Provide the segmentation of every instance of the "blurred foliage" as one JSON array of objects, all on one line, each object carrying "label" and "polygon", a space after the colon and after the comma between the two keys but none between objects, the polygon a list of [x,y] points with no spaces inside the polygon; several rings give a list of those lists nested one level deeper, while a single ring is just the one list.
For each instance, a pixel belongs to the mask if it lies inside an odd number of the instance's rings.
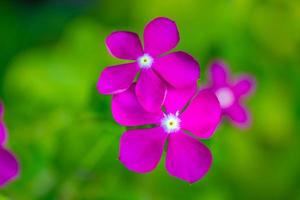
[{"label": "blurred foliage", "polygon": [[[0,191],[0,199],[34,200],[39,199],[153,199],[157,200],[176,199],[226,200],[231,199],[300,199],[300,160],[298,155],[300,143],[298,126],[300,118],[300,2],[296,0],[219,0],[213,1],[181,0],[129,0],[125,1],[111,0],[73,0],[22,1],[12,0],[2,0],[0,4],[0,95],[6,106],[6,114],[5,118],[10,134],[9,145],[20,159],[22,167],[21,177]],[[258,82],[256,93],[247,103],[253,115],[254,123],[250,129],[241,131],[224,121],[212,139],[207,143],[212,150],[214,157],[213,167],[207,176],[198,183],[191,185],[169,176],[165,170],[163,160],[155,171],[146,175],[135,174],[124,168],[117,159],[118,153],[119,137],[125,129],[113,122],[110,110],[110,97],[97,94],[96,83],[102,69],[106,66],[121,62],[109,56],[105,48],[104,39],[111,31],[124,29],[141,33],[146,22],[157,16],[167,16],[176,21],[180,29],[181,41],[177,49],[185,50],[195,56],[201,64],[201,82],[205,83],[207,66],[213,58],[222,58],[228,63],[235,74],[246,73],[254,74]]]}]

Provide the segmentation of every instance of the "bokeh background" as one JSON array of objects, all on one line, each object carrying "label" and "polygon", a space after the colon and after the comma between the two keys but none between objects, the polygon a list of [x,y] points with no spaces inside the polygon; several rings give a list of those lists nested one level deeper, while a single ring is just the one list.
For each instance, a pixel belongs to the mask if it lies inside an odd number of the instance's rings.
[{"label": "bokeh background", "polygon": [[[216,200],[243,199],[300,199],[300,161],[299,157],[300,85],[300,1],[296,0],[163,0],[0,0],[0,96],[6,104],[5,121],[9,130],[9,148],[13,150],[20,160],[22,167],[21,177],[0,191],[0,199],[32,200],[39,199],[45,200],[102,199],[154,200],[183,199]],[[122,62],[108,55],[104,43],[105,37],[114,30],[126,30],[135,31],[141,34],[145,23],[157,16],[166,16],[176,21],[180,30],[181,41],[177,49],[185,50],[198,59],[201,65],[201,81],[205,82],[208,63],[215,58],[225,59],[235,74],[250,73],[257,78],[257,92],[246,102],[254,117],[253,127],[242,131],[225,122],[220,127],[213,138],[206,142],[213,152],[214,162],[211,170],[204,179],[195,184],[191,185],[169,176],[165,170],[163,160],[155,171],[146,175],[135,174],[129,171],[117,160],[120,136],[125,129],[114,122],[110,112],[110,97],[97,94],[96,83],[99,75],[104,67]]]}]

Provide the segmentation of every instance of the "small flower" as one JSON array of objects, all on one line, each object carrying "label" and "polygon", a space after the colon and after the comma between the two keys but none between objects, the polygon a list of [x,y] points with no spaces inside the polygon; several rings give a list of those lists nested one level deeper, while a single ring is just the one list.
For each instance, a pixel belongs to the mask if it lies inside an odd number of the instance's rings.
[{"label": "small flower", "polygon": [[97,88],[101,94],[114,94],[122,92],[129,88],[139,72],[136,89],[135,90],[138,100],[147,111],[159,111],[166,97],[168,88],[173,87],[178,89],[190,87],[196,83],[200,75],[200,70],[199,65],[193,57],[184,52],[179,51],[164,55],[162,55],[177,46],[179,39],[179,35],[176,24],[168,18],[160,17],[153,20],[146,25],[144,32],[144,49],[137,34],[132,32],[119,31],[111,33],[106,40],[106,45],[111,55],[118,58],[128,60],[134,60],[134,62],[112,66],[105,68],[102,73],[97,84]]},{"label": "small flower", "polygon": [[210,138],[213,134],[220,120],[221,108],[215,95],[208,91],[200,91],[197,95],[192,98],[187,106],[191,92],[181,91],[172,91],[169,98],[164,104],[166,112],[161,111],[151,112],[146,111],[139,103],[135,93],[135,83],[129,89],[122,93],[114,95],[112,101],[112,111],[114,119],[120,124],[126,126],[136,126],[153,125],[153,128],[144,128],[128,130],[122,135],[120,143],[120,154],[119,159],[128,169],[138,173],[146,173],[152,171],[158,164],[162,156],[165,144],[168,141],[166,156],[166,168],[169,174],[185,181],[193,183],[199,180],[209,171],[212,161],[212,155],[209,149],[201,142],[195,138],[195,136],[204,139]]},{"label": "small flower", "polygon": [[4,146],[6,141],[7,135],[6,129],[4,124],[2,120],[3,120],[4,108],[2,103],[0,101],[0,187],[2,187],[10,181],[14,179],[18,176],[19,172],[19,166],[18,162],[12,153],[5,148]]},{"label": "small flower", "polygon": [[255,84],[254,80],[251,76],[247,75],[243,75],[239,77],[235,81],[231,81],[230,78],[229,71],[227,67],[222,61],[216,61],[211,64],[209,74],[210,79],[210,83],[208,89],[215,93],[219,101],[220,105],[222,109],[222,114],[228,117],[233,123],[239,127],[243,128],[248,127],[251,123],[251,118],[249,113],[243,104],[243,99],[253,92]]}]

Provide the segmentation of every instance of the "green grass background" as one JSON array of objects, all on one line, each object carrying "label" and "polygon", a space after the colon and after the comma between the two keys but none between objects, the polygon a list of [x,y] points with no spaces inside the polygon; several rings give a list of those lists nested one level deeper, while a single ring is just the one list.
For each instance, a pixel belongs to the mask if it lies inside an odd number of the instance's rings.
[{"label": "green grass background", "polygon": [[[300,199],[300,161],[299,157],[300,87],[300,2],[296,0],[162,0],[28,0],[0,0],[0,97],[4,100],[6,107],[5,121],[9,130],[9,148],[13,150],[20,160],[22,166],[21,177],[0,191],[0,199],[33,200],[37,199],[48,200],[98,199],[127,200],[168,200],[178,199],[215,200],[248,199]],[[104,67],[123,62],[113,58],[107,53],[104,43],[105,37],[114,30],[126,30],[135,31],[141,34],[145,23],[157,16],[166,16],[176,21],[180,31],[181,39],[178,49],[186,51],[193,55],[201,63],[201,82],[205,83],[208,63],[215,58],[224,59],[236,75],[246,72],[255,76],[257,80],[257,92],[246,102],[253,115],[253,125],[250,129],[241,131],[225,121],[220,127],[213,138],[206,142],[213,152],[214,162],[210,171],[204,179],[195,184],[191,185],[169,176],[164,168],[163,160],[156,170],[146,175],[135,174],[127,170],[117,159],[120,136],[125,129],[113,122],[110,110],[110,97],[98,94],[96,87],[97,78]]]}]

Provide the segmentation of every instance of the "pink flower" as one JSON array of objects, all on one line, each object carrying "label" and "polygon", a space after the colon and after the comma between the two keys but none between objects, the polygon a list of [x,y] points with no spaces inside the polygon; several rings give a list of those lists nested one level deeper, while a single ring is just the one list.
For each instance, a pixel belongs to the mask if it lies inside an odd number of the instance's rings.
[{"label": "pink flower", "polygon": [[4,186],[5,184],[14,179],[18,176],[19,170],[19,165],[16,159],[13,154],[4,147],[4,145],[6,141],[7,135],[5,126],[2,120],[3,119],[4,109],[3,105],[0,101],[0,187]]},{"label": "pink flower", "polygon": [[2,104],[0,100],[0,146],[2,146],[5,142],[7,137],[6,130],[5,126],[3,122],[4,110],[3,104]]},{"label": "pink flower", "polygon": [[228,117],[236,126],[243,128],[249,127],[251,123],[251,118],[249,113],[243,104],[244,99],[253,92],[255,85],[255,81],[251,76],[247,75],[240,76],[237,80],[231,81],[230,78],[229,71],[227,67],[222,61],[216,61],[211,64],[210,71],[210,82],[209,89],[216,94],[221,106],[223,115]]},{"label": "pink flower", "polygon": [[[201,91],[195,96],[193,95],[196,88],[188,90],[172,90],[164,104],[166,112],[161,110],[154,112],[147,112],[139,103],[135,91],[137,85],[133,84],[129,89],[122,93],[114,95],[112,101],[112,111],[114,119],[120,124],[126,126],[137,126],[152,125],[152,128],[148,128],[132,129],[128,130],[122,135],[120,145],[120,154],[119,159],[128,169],[138,173],[146,173],[152,171],[158,164],[162,156],[165,144],[168,141],[165,166],[169,174],[185,181],[193,183],[202,178],[209,171],[212,161],[212,155],[209,149],[195,137],[206,139],[211,137],[220,119],[221,109],[218,101],[214,94],[208,91]],[[187,107],[185,107],[191,96],[194,96]]]},{"label": "pink flower", "polygon": [[129,88],[139,72],[137,83],[135,90],[138,99],[142,106],[148,111],[158,111],[163,104],[169,87],[180,88],[185,88],[193,86],[199,78],[200,74],[199,64],[191,56],[184,52],[179,51],[164,55],[162,55],[177,46],[179,39],[179,34],[175,22],[163,17],[160,17],[153,20],[146,25],[144,32],[144,48],[143,48],[137,33],[121,31],[114,32],[107,37],[106,41],[106,45],[111,55],[118,58],[128,60],[134,60],[134,62],[107,67],[102,72],[97,85],[99,92],[103,94],[114,94],[122,92]]}]

